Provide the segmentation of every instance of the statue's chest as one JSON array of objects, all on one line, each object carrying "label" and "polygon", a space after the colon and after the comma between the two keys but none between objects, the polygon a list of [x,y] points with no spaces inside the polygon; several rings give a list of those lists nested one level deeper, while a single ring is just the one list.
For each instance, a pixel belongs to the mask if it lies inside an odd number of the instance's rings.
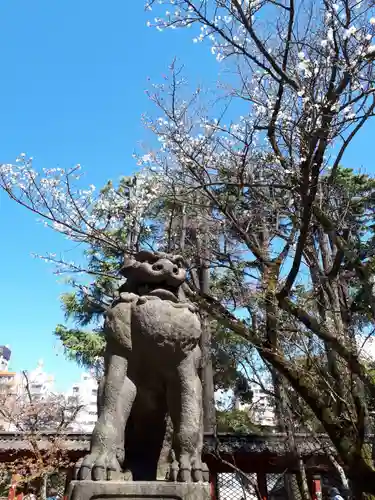
[{"label": "statue's chest", "polygon": [[188,307],[177,307],[168,301],[153,299],[141,304],[134,304],[132,308],[132,332],[133,346],[139,339],[142,343],[148,340],[160,346],[166,345],[184,348],[195,345],[199,340],[201,332],[200,322],[198,316],[194,313],[190,311]]}]

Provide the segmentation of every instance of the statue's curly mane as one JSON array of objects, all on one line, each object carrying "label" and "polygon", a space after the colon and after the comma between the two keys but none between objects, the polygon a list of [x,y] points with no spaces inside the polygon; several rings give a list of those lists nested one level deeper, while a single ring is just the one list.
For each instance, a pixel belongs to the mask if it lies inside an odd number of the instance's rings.
[{"label": "statue's curly mane", "polygon": [[129,255],[125,256],[123,265],[120,270],[120,274],[126,278],[126,283],[120,287],[119,293],[131,293],[140,296],[146,295],[153,289],[157,288],[162,290],[166,290],[172,293],[177,301],[185,303],[186,299],[182,286],[186,278],[186,274],[183,257],[177,255],[173,255],[161,252],[153,252],[146,250],[142,250],[133,256]]}]

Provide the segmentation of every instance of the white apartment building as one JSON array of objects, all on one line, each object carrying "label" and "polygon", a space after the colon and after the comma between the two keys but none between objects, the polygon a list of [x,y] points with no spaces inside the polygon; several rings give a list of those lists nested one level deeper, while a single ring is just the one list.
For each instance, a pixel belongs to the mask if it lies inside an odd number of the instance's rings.
[{"label": "white apartment building", "polygon": [[[272,402],[272,398],[267,392],[267,387],[264,388],[265,390],[258,385],[254,384],[250,387],[253,392],[253,399],[251,405],[246,405],[247,409],[250,413],[254,424],[262,426],[273,427],[276,425],[275,414],[275,410],[274,406]],[[270,392],[272,393],[272,389]]]},{"label": "white apartment building", "polygon": [[235,409],[245,411],[249,413],[252,422],[256,425],[267,427],[273,427],[276,425],[275,416],[275,409],[272,403],[272,399],[267,392],[267,387],[264,387],[265,391],[257,384],[252,384],[250,387],[253,393],[253,401],[249,404],[242,404],[238,401],[236,401],[234,396],[233,391],[224,391],[220,390],[215,393],[215,398],[216,406],[221,409],[227,409],[234,406]]},{"label": "white apartment building", "polygon": [[0,346],[0,372],[2,371],[7,372],[11,355],[11,351],[8,345],[4,345],[6,346]]},{"label": "white apartment building", "polygon": [[54,375],[48,374],[44,371],[44,363],[42,359],[38,361],[37,366],[34,370],[29,371],[25,371],[25,376],[22,372],[19,376],[20,380],[21,391],[25,391],[27,382],[28,383],[30,392],[34,398],[38,398],[45,397],[49,395],[54,393],[54,389],[55,379]]},{"label": "white apartment building", "polygon": [[[46,397],[53,394],[54,384],[54,376],[47,374],[43,368],[44,365],[41,359],[35,369],[27,372],[16,373],[7,371],[0,371],[0,387],[2,399],[2,403],[7,409],[10,415],[8,421],[4,417],[0,423],[2,429],[6,431],[13,431],[17,430],[16,422],[12,421],[15,417],[18,421],[17,410],[27,401],[29,401],[27,390],[27,386],[34,401]],[[10,355],[7,361],[9,362]]]},{"label": "white apartment building", "polygon": [[3,370],[0,370],[0,404],[2,407],[3,411],[0,417],[0,430],[5,431],[11,430],[11,425],[9,421],[6,417],[10,404],[11,406],[16,397],[17,393],[17,375],[15,372],[11,372]]},{"label": "white apartment building", "polygon": [[82,406],[75,419],[70,426],[72,431],[77,432],[91,432],[95,425],[97,418],[97,400],[98,382],[93,373],[83,373],[79,382],[75,383],[67,394],[68,400],[76,403]]}]

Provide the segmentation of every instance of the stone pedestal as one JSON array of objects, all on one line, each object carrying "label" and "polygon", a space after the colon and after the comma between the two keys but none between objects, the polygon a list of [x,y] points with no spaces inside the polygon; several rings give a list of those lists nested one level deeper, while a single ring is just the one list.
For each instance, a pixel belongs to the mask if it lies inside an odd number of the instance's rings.
[{"label": "stone pedestal", "polygon": [[210,486],[206,483],[178,483],[162,481],[127,482],[121,481],[88,481],[71,481],[68,492],[68,500],[140,500],[144,499],[151,500],[210,500]]}]

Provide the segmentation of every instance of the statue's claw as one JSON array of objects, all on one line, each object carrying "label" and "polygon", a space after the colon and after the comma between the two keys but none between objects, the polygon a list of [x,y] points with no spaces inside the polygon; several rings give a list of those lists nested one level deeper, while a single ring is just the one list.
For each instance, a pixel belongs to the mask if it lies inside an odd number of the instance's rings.
[{"label": "statue's claw", "polygon": [[201,482],[203,481],[202,464],[200,460],[196,460],[194,464],[193,465],[191,472],[191,477],[193,482]]},{"label": "statue's claw", "polygon": [[167,475],[168,480],[174,482],[209,482],[209,471],[207,465],[203,463],[197,458],[192,464],[191,468],[182,466],[183,464],[179,466],[178,462],[174,460],[171,465],[169,471]]},{"label": "statue's claw", "polygon": [[77,479],[82,480],[108,481],[121,479],[121,468],[115,455],[111,453],[95,453],[95,452],[86,456],[83,460],[78,462],[75,469],[79,470],[76,475]]},{"label": "statue's claw", "polygon": [[191,472],[192,480],[194,482],[210,482],[210,478],[208,466],[203,462],[201,460],[199,456],[198,459],[197,457],[193,463],[193,464]]},{"label": "statue's claw", "polygon": [[171,464],[170,467],[169,473],[167,474],[168,478],[168,480],[172,482],[176,482],[177,480],[179,470],[179,466],[177,461],[174,459]]},{"label": "statue's claw", "polygon": [[82,456],[76,463],[73,470],[73,479],[75,480],[79,480],[80,470],[84,459]]}]

